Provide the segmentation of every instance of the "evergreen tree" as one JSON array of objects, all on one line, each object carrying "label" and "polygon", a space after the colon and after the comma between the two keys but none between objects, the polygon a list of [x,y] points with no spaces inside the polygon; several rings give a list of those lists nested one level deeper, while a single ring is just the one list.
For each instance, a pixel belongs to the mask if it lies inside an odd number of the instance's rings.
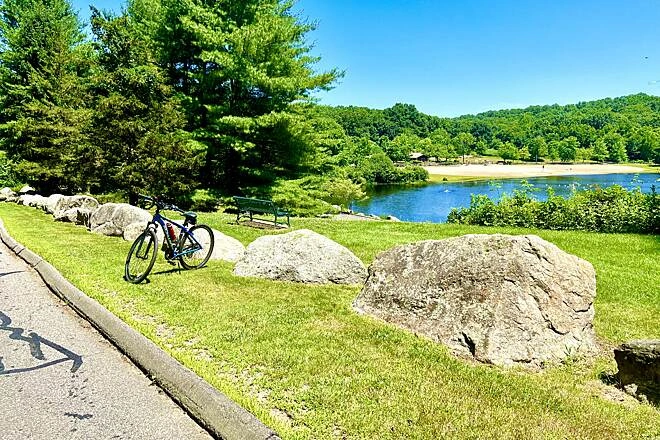
[{"label": "evergreen tree", "polygon": [[292,103],[310,100],[311,92],[327,88],[340,73],[333,71],[317,74],[312,68],[319,59],[312,57],[304,36],[313,29],[313,25],[302,22],[292,13],[293,1],[267,0],[247,0],[239,2],[228,0],[210,2],[199,0],[131,0],[129,10],[155,43],[159,63],[167,69],[172,84],[186,96],[189,126],[207,146],[205,174],[207,184],[220,185],[233,190],[244,184],[263,183],[263,179],[271,179],[278,175],[290,175],[301,170],[301,164],[308,163],[307,156],[315,154],[314,147],[305,142],[306,137],[298,135],[306,126],[289,110]]},{"label": "evergreen tree", "polygon": [[44,192],[89,189],[88,175],[96,165],[97,152],[90,145],[86,132],[91,114],[84,106],[88,99],[86,92],[86,81],[92,65],[91,53],[81,30],[81,25],[67,0],[5,0],[0,6],[0,118],[2,134],[2,146],[16,165],[18,176]]},{"label": "evergreen tree", "polygon": [[122,191],[131,195],[141,192],[179,196],[189,191],[195,183],[201,163],[190,135],[184,130],[185,118],[178,100],[174,98],[171,87],[166,84],[166,77],[155,63],[147,42],[140,37],[127,14],[117,17],[93,9],[91,22],[99,61],[99,70],[94,79],[95,113],[93,121],[94,141],[103,146],[103,166],[99,168],[100,180],[104,182],[104,190]]}]

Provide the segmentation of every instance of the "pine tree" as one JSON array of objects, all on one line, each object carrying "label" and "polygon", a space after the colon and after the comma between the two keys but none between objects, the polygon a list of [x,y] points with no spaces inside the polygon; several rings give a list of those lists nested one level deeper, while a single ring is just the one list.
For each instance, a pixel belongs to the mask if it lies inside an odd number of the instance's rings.
[{"label": "pine tree", "polygon": [[293,2],[274,0],[247,0],[239,2],[228,0],[211,2],[200,0],[131,0],[129,10],[155,47],[160,65],[168,72],[172,86],[186,96],[189,126],[206,146],[205,183],[235,189],[244,184],[264,183],[280,175],[289,175],[298,171],[310,155],[314,155],[314,146],[308,144],[300,133],[306,126],[290,109],[291,104],[310,100],[313,91],[327,88],[340,73],[333,71],[318,74],[312,68],[319,59],[312,57],[305,36],[314,26],[300,21],[292,12]]},{"label": "pine tree", "polygon": [[87,173],[94,166],[95,150],[90,146],[86,133],[91,113],[85,108],[86,96],[85,79],[89,74],[92,65],[90,47],[85,43],[80,23],[67,0],[5,0],[0,7],[0,118],[2,134],[2,146],[17,165],[16,170],[20,178],[29,182],[42,191],[74,191],[88,188]]},{"label": "pine tree", "polygon": [[103,147],[103,166],[99,168],[99,180],[103,182],[104,190],[121,191],[130,195],[142,192],[156,194],[181,195],[189,191],[195,183],[200,164],[194,143],[184,128],[185,118],[178,100],[174,98],[171,87],[166,84],[166,77],[155,63],[147,42],[140,38],[127,14],[117,17],[93,9],[91,21],[95,47],[98,54],[99,70],[93,81],[93,88],[95,99],[95,114],[93,120],[94,141]]}]

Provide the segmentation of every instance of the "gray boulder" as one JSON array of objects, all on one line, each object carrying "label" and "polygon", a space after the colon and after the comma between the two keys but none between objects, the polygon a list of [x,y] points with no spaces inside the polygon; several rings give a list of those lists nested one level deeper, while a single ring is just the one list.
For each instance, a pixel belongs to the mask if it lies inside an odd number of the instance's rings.
[{"label": "gray boulder", "polygon": [[3,187],[5,188],[0,189],[0,201],[5,201],[10,197],[15,197],[16,193],[8,187]]},{"label": "gray boulder", "polygon": [[482,362],[506,366],[510,365],[537,366],[561,361],[570,355],[594,352],[596,348],[593,326],[596,281],[593,266],[586,261],[564,252],[554,245],[536,236],[471,235],[443,240],[424,241],[397,247],[378,255],[369,269],[369,278],[353,305],[356,310],[414,331],[446,345],[458,355],[468,356]]},{"label": "gray boulder", "polygon": [[31,194],[23,194],[18,197],[17,203],[20,205],[29,206],[30,206],[30,204],[34,198],[35,196]]},{"label": "gray boulder", "polygon": [[53,194],[48,197],[44,205],[43,209],[49,214],[54,214],[55,211],[59,200],[65,197],[64,195],[60,194]]},{"label": "gray boulder", "polygon": [[29,206],[32,206],[38,209],[44,209],[44,207],[47,202],[48,198],[45,197],[40,195],[34,195],[33,199],[30,201]]},{"label": "gray boulder", "polygon": [[[226,235],[216,230],[212,230],[214,237],[214,247],[210,259],[213,260],[219,260],[228,261],[234,263],[239,261],[245,253],[246,248],[241,242],[234,238]],[[209,244],[201,241],[202,247]]]},{"label": "gray boulder", "polygon": [[[124,228],[123,234],[122,236],[124,240],[133,242],[146,228],[146,222],[137,222],[131,224]],[[162,244],[164,241],[164,235],[160,227],[156,229],[156,232],[158,243]]]},{"label": "gray boulder", "polygon": [[18,192],[20,194],[27,194],[35,191],[36,190],[32,187],[28,185],[24,185]]},{"label": "gray boulder", "polygon": [[359,284],[365,281],[367,273],[365,266],[352,252],[335,242],[321,235],[309,230],[298,230],[286,234],[263,236],[257,239],[248,246],[243,257],[237,263],[234,270],[234,275],[266,278],[275,280],[322,284],[326,283],[347,284]]},{"label": "gray boulder", "polygon": [[69,222],[79,225],[88,226],[90,217],[92,212],[88,209],[75,207],[77,208],[72,208],[65,211],[58,211],[54,217],[54,221]]},{"label": "gray boulder", "polygon": [[142,223],[142,230],[146,226],[147,222],[151,220],[152,216],[148,211],[126,203],[109,203],[103,205],[94,211],[90,219],[90,227],[91,231],[99,234],[113,236],[123,236],[126,228],[130,225],[137,223]]},{"label": "gray boulder", "polygon": [[660,340],[638,340],[625,343],[613,351],[618,368],[617,376],[621,385],[625,391],[642,400],[647,400],[657,405],[660,404]]},{"label": "gray boulder", "polygon": [[90,196],[78,195],[73,196],[62,196],[56,200],[53,210],[53,215],[57,218],[63,216],[65,211],[75,208],[79,208],[93,211],[98,208],[99,204],[97,200]]}]

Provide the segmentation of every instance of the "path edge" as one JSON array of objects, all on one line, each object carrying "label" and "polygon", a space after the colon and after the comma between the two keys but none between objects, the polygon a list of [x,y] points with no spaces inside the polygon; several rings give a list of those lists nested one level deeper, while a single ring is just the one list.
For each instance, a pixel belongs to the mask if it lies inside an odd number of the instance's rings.
[{"label": "path edge", "polygon": [[184,366],[150,340],[120,319],[95,300],[89,297],[71,283],[47,261],[12,238],[0,218],[0,238],[5,245],[33,268],[52,291],[98,330],[124,354],[140,368],[198,422],[216,437],[228,440],[280,440],[278,434],[258,420],[255,416],[214,388],[191,370]]}]

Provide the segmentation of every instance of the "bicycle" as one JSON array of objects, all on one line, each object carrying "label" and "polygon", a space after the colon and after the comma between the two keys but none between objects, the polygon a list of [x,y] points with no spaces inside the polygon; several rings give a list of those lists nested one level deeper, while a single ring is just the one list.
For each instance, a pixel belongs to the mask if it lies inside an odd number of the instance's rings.
[{"label": "bicycle", "polygon": [[[144,230],[133,243],[126,258],[125,269],[125,280],[135,284],[142,282],[148,275],[152,269],[156,259],[158,247],[158,237],[156,232],[160,226],[164,236],[163,249],[166,261],[173,265],[177,261],[186,269],[197,269],[203,267],[208,261],[212,253],[214,245],[214,236],[210,227],[202,224],[197,224],[197,214],[190,211],[184,211],[172,204],[165,203],[160,198],[143,195],[139,195],[139,200],[145,209],[157,208],[152,219]],[[178,212],[184,216],[184,223],[180,224],[162,215],[160,210],[166,210]],[[179,230],[178,235],[174,228]]]}]

